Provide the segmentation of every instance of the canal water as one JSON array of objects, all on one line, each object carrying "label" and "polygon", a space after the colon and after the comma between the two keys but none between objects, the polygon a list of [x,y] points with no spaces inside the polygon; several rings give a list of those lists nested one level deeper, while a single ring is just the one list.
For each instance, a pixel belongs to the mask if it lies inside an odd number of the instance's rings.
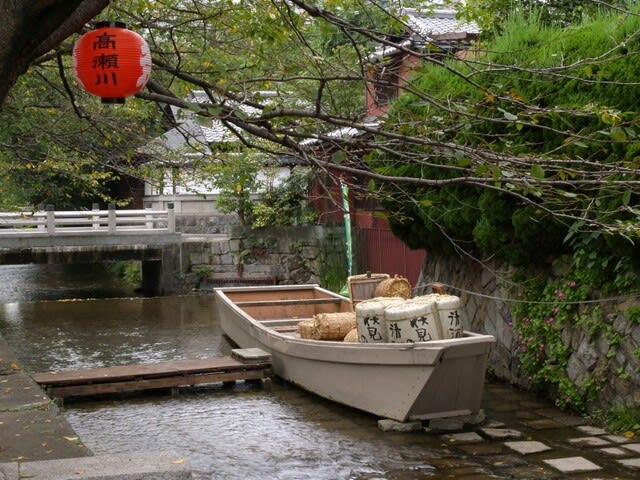
[{"label": "canal water", "polygon": [[[490,423],[498,422],[521,431],[521,439],[541,441],[552,447],[549,452],[525,456],[516,455],[500,440],[465,443],[462,439],[452,440],[439,433],[385,433],[378,429],[376,417],[321,399],[284,382],[274,381],[272,391],[266,392],[258,385],[239,382],[231,388],[222,386],[184,390],[175,398],[167,394],[148,394],[65,402],[64,415],[86,446],[95,454],[171,451],[172,461],[183,462],[193,471],[195,480],[373,480],[454,479],[463,480],[516,479],[524,480],[579,479],[631,480],[639,472],[624,467],[611,455],[572,441],[584,434],[575,429],[584,421],[555,408],[548,402],[500,383],[486,382],[484,406]],[[223,335],[214,312],[214,298],[207,294],[142,299],[101,266],[0,266],[0,333],[14,350],[25,369],[34,372],[229,355],[231,347]],[[544,458],[575,457],[585,455],[603,467],[594,474],[564,474],[543,464]]]},{"label": "canal water", "polygon": [[[232,388],[216,387],[183,391],[176,397],[162,394],[65,402],[65,416],[88,448],[96,454],[155,451],[170,451],[193,470],[196,479],[383,479],[434,478],[434,470],[427,459],[441,456],[440,443],[421,433],[385,434],[379,430],[374,417],[311,395],[287,383],[275,381],[271,392],[266,392],[258,385],[238,383]],[[136,297],[106,270],[98,266],[26,266],[0,266],[0,333],[12,347],[26,369],[32,372],[229,355],[231,347],[223,335],[214,312],[214,298],[208,294],[152,298]]]}]

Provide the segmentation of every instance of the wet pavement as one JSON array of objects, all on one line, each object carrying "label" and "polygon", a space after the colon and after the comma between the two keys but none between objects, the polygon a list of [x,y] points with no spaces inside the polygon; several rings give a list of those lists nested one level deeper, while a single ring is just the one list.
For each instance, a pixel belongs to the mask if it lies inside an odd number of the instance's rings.
[{"label": "wet pavement", "polygon": [[42,390],[22,368],[6,343],[0,338],[0,462],[8,462],[78,457],[90,455],[56,405]]},{"label": "wet pavement", "polygon": [[465,427],[463,431],[445,432],[441,429],[427,434],[440,436],[445,454],[441,459],[429,461],[445,474],[440,478],[452,478],[468,480],[493,479],[553,479],[557,478],[633,480],[640,477],[640,438],[610,434],[600,427],[588,425],[582,417],[566,413],[544,400],[504,384],[488,381],[485,387],[484,408],[485,420],[478,425]]}]

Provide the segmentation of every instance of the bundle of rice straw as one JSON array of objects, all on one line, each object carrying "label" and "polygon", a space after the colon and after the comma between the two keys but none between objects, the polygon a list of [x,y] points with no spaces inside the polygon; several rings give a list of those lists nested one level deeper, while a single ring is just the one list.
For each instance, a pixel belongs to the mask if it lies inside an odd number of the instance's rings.
[{"label": "bundle of rice straw", "polygon": [[354,328],[345,336],[343,341],[349,343],[358,343],[358,333],[357,328]]},{"label": "bundle of rice straw", "polygon": [[308,339],[319,339],[315,326],[315,322],[314,319],[308,319],[300,322],[297,325],[298,332],[301,338]]},{"label": "bundle of rice straw", "polygon": [[354,312],[339,312],[335,313],[322,313],[314,315],[314,327],[320,340],[343,340],[346,335],[353,329],[356,328],[356,318]]}]

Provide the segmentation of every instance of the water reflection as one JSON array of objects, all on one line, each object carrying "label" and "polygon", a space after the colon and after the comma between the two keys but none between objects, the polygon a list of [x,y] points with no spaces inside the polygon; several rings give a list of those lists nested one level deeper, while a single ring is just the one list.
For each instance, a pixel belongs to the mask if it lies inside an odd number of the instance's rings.
[{"label": "water reflection", "polygon": [[60,370],[78,368],[87,368],[187,358],[197,358],[221,356],[229,353],[228,344],[224,344],[215,319],[211,313],[213,308],[213,297],[206,296],[134,298],[19,303],[6,305],[2,310],[2,322],[11,328],[3,329],[2,334],[26,366],[33,371]]},{"label": "water reflection", "polygon": [[54,264],[0,265],[0,302],[7,303],[20,302],[36,300],[54,300],[68,298],[93,298],[128,297],[137,295],[133,287],[126,284],[109,270],[105,264],[84,264]]}]

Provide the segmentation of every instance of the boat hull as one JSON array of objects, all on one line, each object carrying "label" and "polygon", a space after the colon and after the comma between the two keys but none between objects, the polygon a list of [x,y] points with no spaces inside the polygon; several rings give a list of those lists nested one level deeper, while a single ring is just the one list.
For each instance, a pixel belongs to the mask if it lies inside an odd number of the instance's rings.
[{"label": "boat hull", "polygon": [[[284,287],[237,287],[216,290],[216,304],[222,328],[226,335],[242,348],[258,347],[271,354],[275,374],[309,391],[328,399],[383,417],[401,421],[457,416],[474,413],[480,410],[488,353],[495,340],[492,336],[466,333],[464,338],[409,344],[383,343],[369,344],[300,339],[282,334],[266,327],[237,305],[232,299],[234,292],[253,291],[259,297],[260,290],[280,289]],[[317,291],[318,286],[286,287],[292,289],[308,288]],[[319,289],[326,294],[335,294]]]}]

